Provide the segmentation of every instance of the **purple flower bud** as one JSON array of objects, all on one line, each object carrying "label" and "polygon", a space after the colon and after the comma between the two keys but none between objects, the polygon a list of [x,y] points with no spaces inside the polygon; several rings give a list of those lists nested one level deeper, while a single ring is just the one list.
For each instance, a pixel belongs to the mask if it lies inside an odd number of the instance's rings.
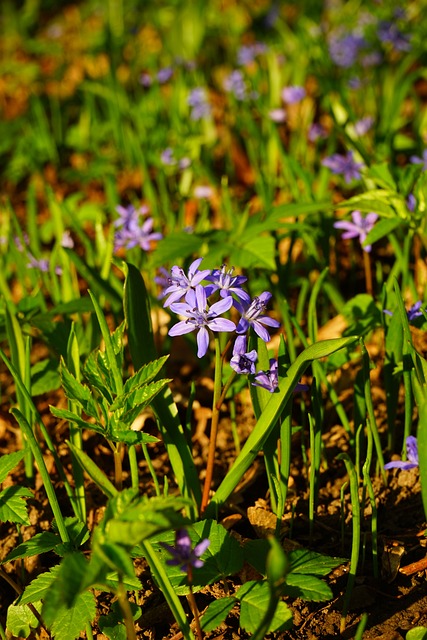
[{"label": "purple flower bud", "polygon": [[247,344],[247,340],[246,336],[240,336],[242,335],[236,337],[236,338],[233,350],[233,355],[230,361],[230,365],[238,374],[255,374],[255,363],[258,357],[255,349],[246,353]]},{"label": "purple flower bud", "polygon": [[172,546],[165,543],[160,543],[173,557],[165,562],[171,566],[179,566],[184,573],[189,573],[194,568],[201,568],[204,563],[200,558],[210,545],[209,539],[204,539],[200,542],[192,550],[192,545],[190,537],[188,533],[185,529],[181,529],[176,532],[175,542],[175,546]]}]

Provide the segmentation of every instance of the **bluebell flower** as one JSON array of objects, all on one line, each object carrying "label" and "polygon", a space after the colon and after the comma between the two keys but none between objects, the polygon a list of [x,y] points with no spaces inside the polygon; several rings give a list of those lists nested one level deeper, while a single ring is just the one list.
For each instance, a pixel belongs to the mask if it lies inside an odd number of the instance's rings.
[{"label": "bluebell flower", "polygon": [[426,171],[427,169],[427,148],[423,150],[422,157],[420,157],[416,155],[412,155],[410,158],[410,162],[413,164],[422,164],[423,166],[423,170]]},{"label": "bluebell flower", "polygon": [[[406,312],[408,319],[408,321],[411,322],[417,318],[424,316],[422,306],[422,301],[420,300],[415,303],[408,309],[407,308]],[[392,314],[394,313],[384,308],[383,313],[390,316],[394,315]]]},{"label": "bluebell flower", "polygon": [[374,120],[371,116],[367,116],[359,120],[354,123],[354,130],[356,134],[356,135],[361,136],[365,134],[371,129],[374,122]]},{"label": "bluebell flower", "polygon": [[364,251],[369,253],[371,250],[371,245],[363,245],[369,232],[370,232],[378,218],[377,214],[372,212],[363,217],[360,211],[353,211],[351,215],[352,221],[346,221],[342,220],[334,223],[334,227],[338,229],[342,229],[346,232],[341,236],[345,239],[358,238]]},{"label": "bluebell flower", "polygon": [[334,154],[326,158],[322,161],[322,165],[330,169],[333,174],[339,174],[343,175],[345,182],[349,183],[354,179],[360,179],[360,169],[364,166],[363,163],[357,163],[354,159],[352,151],[348,151],[345,155],[339,154]]},{"label": "bluebell flower", "polygon": [[145,73],[142,73],[139,79],[140,82],[143,87],[148,88],[151,86],[153,81],[151,75],[147,72],[143,72]]},{"label": "bluebell flower", "polygon": [[174,166],[177,162],[177,161],[174,156],[174,152],[172,148],[170,147],[166,147],[162,152],[160,156],[161,161],[163,165],[170,166]]},{"label": "bluebell flower", "polygon": [[37,259],[30,253],[28,253],[28,257],[29,261],[27,264],[27,268],[37,269],[45,273],[49,272],[49,266],[50,264],[48,259],[44,258]]},{"label": "bluebell flower", "polygon": [[265,291],[259,296],[254,298],[252,302],[242,304],[239,302],[235,302],[235,305],[241,314],[241,316],[236,330],[238,334],[245,334],[251,326],[254,330],[259,337],[267,343],[270,339],[270,335],[264,325],[274,328],[280,327],[280,323],[276,320],[267,316],[263,315],[268,303],[272,296],[272,294]]},{"label": "bluebell flower", "polygon": [[286,113],[285,109],[279,108],[269,110],[268,115],[270,119],[271,120],[276,123],[282,123],[286,121]]},{"label": "bluebell flower", "polygon": [[157,73],[156,75],[157,79],[160,84],[164,84],[170,80],[173,74],[173,67],[169,66],[170,67],[165,67],[160,69]]},{"label": "bluebell flower", "polygon": [[397,460],[399,461],[392,461],[384,465],[384,469],[398,468],[401,469],[408,470],[419,466],[419,461],[417,439],[413,436],[408,436],[406,440],[407,461]]},{"label": "bluebell flower", "polygon": [[285,103],[290,104],[295,104],[301,101],[306,95],[306,91],[304,87],[294,85],[296,86],[288,86],[283,88],[281,94],[282,99]]},{"label": "bluebell flower", "polygon": [[205,287],[207,296],[213,295],[212,294],[219,289],[221,297],[225,297],[234,294],[241,300],[245,302],[250,302],[250,295],[241,287],[248,279],[244,276],[233,276],[234,268],[227,269],[226,265],[222,265],[220,269],[213,270],[211,274],[206,277],[206,281],[214,283]]},{"label": "bluebell flower", "polygon": [[237,55],[237,60],[238,64],[242,66],[251,64],[255,59],[258,55],[264,53],[268,48],[266,44],[260,42],[256,42],[248,45],[242,45],[239,49]]},{"label": "bluebell flower", "polygon": [[190,291],[195,289],[196,285],[200,284],[211,273],[211,269],[198,270],[203,258],[198,258],[192,262],[188,270],[188,274],[186,275],[181,267],[173,266],[170,272],[169,281],[169,285],[164,291],[163,295],[168,296],[163,306],[167,307],[181,299]]},{"label": "bluebell flower", "polygon": [[345,68],[351,67],[356,61],[360,49],[364,47],[366,43],[364,38],[362,36],[350,33],[342,36],[332,35],[329,44],[329,53],[331,58],[336,65]]},{"label": "bluebell flower", "polygon": [[182,335],[197,330],[197,340],[198,350],[197,355],[200,359],[206,354],[209,344],[209,329],[215,332],[230,332],[236,329],[234,322],[220,316],[231,308],[233,300],[231,296],[225,297],[208,308],[207,301],[206,292],[203,286],[198,283],[194,290],[190,290],[186,295],[184,303],[174,303],[169,306],[173,312],[185,317],[187,319],[177,323],[168,332],[170,336]]},{"label": "bluebell flower", "polygon": [[163,543],[160,544],[173,556],[165,562],[170,566],[179,566],[181,571],[185,573],[191,572],[192,568],[200,568],[205,564],[200,558],[210,545],[209,539],[204,539],[200,542],[192,550],[192,545],[190,537],[188,533],[185,529],[179,529],[176,533],[174,546]]},{"label": "bluebell flower", "polygon": [[240,374],[255,374],[255,363],[258,357],[257,353],[255,349],[247,353],[247,340],[246,336],[238,335],[236,338],[234,345],[232,358],[230,360],[230,365],[233,370]]},{"label": "bluebell flower", "polygon": [[153,232],[154,221],[152,217],[149,217],[141,224],[139,220],[132,221],[128,227],[123,227],[117,230],[114,237],[114,247],[116,251],[121,248],[130,249],[138,246],[145,251],[149,251],[151,248],[152,242],[160,240],[164,236],[159,232]]},{"label": "bluebell flower", "polygon": [[415,196],[411,193],[412,194],[409,194],[406,200],[406,203],[407,207],[410,212],[414,212],[417,204]]},{"label": "bluebell flower", "polygon": [[194,197],[198,199],[208,199],[212,197],[214,193],[214,192],[213,188],[209,185],[198,185],[194,188],[193,193]]},{"label": "bluebell flower", "polygon": [[233,70],[225,79],[223,85],[225,91],[233,94],[235,98],[239,101],[243,101],[248,98],[248,94],[247,87],[243,74],[240,70]]},{"label": "bluebell flower", "polygon": [[207,118],[211,115],[211,107],[208,100],[207,93],[205,89],[201,87],[195,87],[190,93],[187,99],[187,103],[191,108],[190,118],[194,121],[198,121]]},{"label": "bluebell flower", "polygon": [[397,51],[405,52],[411,50],[411,45],[408,36],[402,33],[396,23],[391,21],[381,21],[378,26],[377,31],[378,36],[381,42],[390,46]]},{"label": "bluebell flower", "polygon": [[74,246],[74,241],[69,230],[65,230],[63,233],[61,240],[61,246],[65,248],[68,248],[72,249]]},{"label": "bluebell flower", "polygon": [[266,371],[259,371],[256,375],[254,380],[251,385],[261,387],[272,393],[277,389],[278,385],[278,363],[276,359],[272,358],[270,361],[270,369]]}]

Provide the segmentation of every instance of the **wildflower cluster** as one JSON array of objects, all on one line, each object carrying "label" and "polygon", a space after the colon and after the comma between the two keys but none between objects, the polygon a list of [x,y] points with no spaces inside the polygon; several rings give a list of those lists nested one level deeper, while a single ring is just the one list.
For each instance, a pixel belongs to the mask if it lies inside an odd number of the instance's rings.
[{"label": "wildflower cluster", "polygon": [[[273,294],[266,291],[252,299],[242,285],[248,280],[245,276],[234,275],[234,270],[223,265],[220,269],[199,269],[203,258],[198,258],[192,262],[187,272],[177,266],[172,267],[161,295],[165,298],[164,307],[169,307],[171,311],[185,318],[173,326],[169,331],[169,335],[175,336],[197,331],[198,358],[203,357],[209,348],[210,332],[230,332],[236,334],[230,365],[236,373],[255,375],[254,384],[274,392],[278,384],[277,361],[270,362],[270,371],[255,374],[256,350],[247,351],[247,339],[251,329],[266,343],[271,339],[267,327],[275,329],[280,326],[279,322],[264,313]],[[233,308],[237,322],[223,316]],[[215,295],[216,300],[211,303],[209,299]]]},{"label": "wildflower cluster", "polygon": [[120,205],[115,208],[119,216],[115,221],[114,226],[116,229],[114,237],[114,249],[116,251],[122,248],[127,249],[131,249],[138,246],[145,251],[149,251],[151,247],[151,242],[162,239],[162,234],[158,232],[153,232],[153,217],[147,217],[149,212],[148,207],[144,205],[137,209],[131,204],[126,207]]}]

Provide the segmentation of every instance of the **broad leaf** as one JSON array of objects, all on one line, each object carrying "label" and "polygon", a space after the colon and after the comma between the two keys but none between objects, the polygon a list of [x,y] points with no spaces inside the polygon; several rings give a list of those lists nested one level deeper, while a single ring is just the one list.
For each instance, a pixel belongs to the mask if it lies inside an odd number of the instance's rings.
[{"label": "broad leaf", "polygon": [[126,395],[138,387],[139,387],[152,381],[160,371],[170,356],[166,355],[144,365],[132,376],[124,383],[123,394]]},{"label": "broad leaf", "polygon": [[57,575],[61,565],[57,565],[48,571],[41,574],[29,583],[17,601],[21,604],[35,603],[35,602],[43,600],[50,589]]},{"label": "broad leaf", "polygon": [[33,493],[28,489],[24,487],[20,487],[16,485],[12,485],[0,492],[0,522],[9,522],[30,525],[25,499],[33,497]]},{"label": "broad leaf", "polygon": [[[200,590],[204,585],[209,584],[221,578],[237,573],[243,565],[243,552],[237,540],[230,535],[223,526],[212,520],[205,520],[186,527],[193,545],[194,546],[207,537],[210,541],[210,545],[203,555],[204,565],[198,569],[193,569],[193,587],[194,591]],[[188,594],[187,577],[177,566],[170,566],[165,563],[171,556],[160,543],[161,542],[174,546],[175,542],[175,535],[173,531],[168,531],[163,534],[155,537],[151,542],[153,547],[158,553],[176,593],[180,595]]]},{"label": "broad leaf", "polygon": [[[34,614],[29,608],[28,606],[20,604],[13,604],[8,607],[7,612],[6,627],[8,632],[17,638],[27,638],[33,630],[37,628],[40,623]],[[35,603],[38,610],[40,609],[40,603]]]},{"label": "broad leaf", "polygon": [[[262,621],[267,610],[270,598],[270,589],[267,581],[248,581],[237,591],[236,596],[241,601],[240,626],[250,633],[254,633]],[[267,633],[275,631],[283,631],[292,627],[292,612],[283,601],[279,601],[275,613]]]},{"label": "broad leaf", "polygon": [[202,630],[206,633],[217,629],[219,626],[226,618],[238,601],[235,597],[225,597],[216,600],[210,603],[204,613],[200,621]]},{"label": "broad leaf", "polygon": [[[69,608],[62,604],[60,599],[57,598],[58,593],[57,589],[51,589],[42,607],[42,616],[55,638],[55,640],[74,640],[79,637],[80,633],[85,630],[86,625],[92,623],[96,613],[96,603],[94,595],[90,592],[86,591],[78,595],[73,606]],[[54,597],[50,600],[51,595]]]},{"label": "broad leaf", "polygon": [[25,449],[17,451],[11,453],[5,454],[0,457],[0,484],[3,482],[10,472],[10,471],[16,467],[23,458],[25,454]]},{"label": "broad leaf", "polygon": [[297,549],[292,551],[288,554],[289,564],[290,562],[289,572],[294,575],[299,574],[309,574],[319,576],[324,576],[328,574],[334,569],[340,565],[348,562],[348,559],[323,555],[307,549]]},{"label": "broad leaf", "polygon": [[57,535],[47,531],[35,535],[27,541],[19,545],[7,555],[2,562],[3,563],[22,558],[34,556],[51,550],[61,543],[61,538]]},{"label": "broad leaf", "polygon": [[284,594],[294,597],[299,597],[305,600],[314,601],[321,601],[330,600],[333,596],[332,592],[327,583],[312,575],[303,575],[290,573],[287,577],[285,586],[283,590]]}]

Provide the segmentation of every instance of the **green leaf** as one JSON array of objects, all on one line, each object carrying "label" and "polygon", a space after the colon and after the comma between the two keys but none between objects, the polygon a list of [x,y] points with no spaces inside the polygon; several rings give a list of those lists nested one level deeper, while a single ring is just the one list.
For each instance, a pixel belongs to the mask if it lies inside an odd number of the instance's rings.
[{"label": "green leaf", "polygon": [[47,531],[35,535],[27,541],[20,544],[3,559],[2,563],[9,562],[20,558],[29,557],[50,551],[51,550],[61,543],[61,538],[57,535]]},{"label": "green leaf", "polygon": [[406,635],[406,640],[427,640],[427,628],[425,627],[416,627],[414,628],[409,630]]},{"label": "green leaf", "polygon": [[[142,386],[136,387],[126,394],[122,394],[118,396],[110,407],[110,411],[115,412],[120,419],[127,422],[126,417],[128,415],[134,416],[129,422],[130,425],[137,416],[165,386],[167,386],[171,380],[169,379],[161,379]],[[137,405],[140,410],[135,413],[135,406]]]},{"label": "green leaf", "polygon": [[[8,632],[17,638],[27,638],[30,634],[32,630],[37,628],[40,623],[28,606],[20,604],[13,604],[8,607],[7,612],[6,627]],[[32,603],[35,604],[37,609],[40,609],[39,603]]]},{"label": "green leaf", "polygon": [[163,266],[178,261],[182,261],[196,253],[199,253],[204,242],[204,238],[200,237],[193,233],[179,232],[175,232],[165,237],[159,241],[156,247],[156,251],[152,254],[151,261],[153,267]]},{"label": "green leaf", "polygon": [[3,482],[10,472],[10,471],[16,467],[23,458],[25,454],[25,449],[18,451],[2,455],[0,458],[0,484]]},{"label": "green leaf", "polygon": [[34,603],[43,600],[50,589],[60,569],[60,565],[57,565],[48,571],[41,574],[29,583],[21,595],[18,600],[19,604],[25,605],[23,604]]},{"label": "green leaf", "polygon": [[[225,528],[214,520],[205,520],[185,527],[187,528],[193,547],[207,537],[210,541],[210,545],[203,555],[204,565],[198,569],[193,569],[193,591],[199,591],[203,586],[230,575],[237,573],[243,565],[243,552],[237,540],[228,533]],[[173,531],[168,531],[151,539],[151,544],[158,554],[177,595],[188,595],[187,576],[176,566],[170,566],[165,563],[171,556],[160,543],[161,542],[174,546],[175,542],[175,535]]]},{"label": "green leaf", "polygon": [[76,414],[68,410],[64,409],[59,409],[49,404],[49,408],[51,412],[55,417],[66,420],[73,423],[82,429],[91,429],[105,435],[105,429],[93,423],[86,421]]},{"label": "green leaf", "polygon": [[24,499],[33,497],[32,493],[29,489],[15,485],[8,487],[0,492],[0,522],[9,522],[30,525],[27,510],[27,506]]},{"label": "green leaf", "polygon": [[108,439],[114,442],[121,442],[129,446],[141,444],[146,443],[152,443],[159,442],[158,438],[145,433],[142,431],[135,431],[128,428],[122,429],[119,428],[114,425],[110,425],[110,428],[107,435]]},{"label": "green leaf", "polygon": [[160,371],[170,356],[166,355],[144,365],[132,376],[126,380],[123,390],[123,394],[126,395],[137,388],[152,381]]},{"label": "green leaf", "polygon": [[395,192],[388,190],[378,189],[365,192],[339,203],[339,209],[347,209],[358,210],[362,212],[374,212],[395,219],[396,213],[394,209],[391,205],[390,199],[396,196]]},{"label": "green leaf", "polygon": [[385,218],[376,222],[374,226],[367,236],[363,244],[363,246],[371,245],[384,237],[389,235],[393,231],[404,224],[404,223],[400,217],[396,216],[393,218]]},{"label": "green leaf", "polygon": [[290,565],[289,572],[293,574],[309,574],[319,576],[324,576],[328,574],[337,567],[348,562],[349,560],[345,558],[327,556],[305,549],[297,549],[290,552],[288,555]]},{"label": "green leaf", "polygon": [[91,624],[96,614],[96,603],[94,595],[90,592],[84,592],[78,595],[73,606],[69,608],[61,603],[61,599],[56,588],[52,588],[47,595],[42,608],[42,616],[55,638],[55,640],[75,640],[85,628],[87,624]]},{"label": "green leaf", "polygon": [[[236,596],[241,601],[240,626],[250,633],[254,633],[260,624],[268,607],[270,598],[270,589],[267,581],[248,581],[237,591]],[[292,625],[292,613],[285,603],[280,600],[270,626],[267,632],[282,631],[289,629]]]},{"label": "green leaf", "polygon": [[206,633],[215,630],[226,618],[238,601],[235,597],[229,596],[231,597],[220,598],[210,603],[204,613],[200,621],[202,630]]},{"label": "green leaf", "polygon": [[109,568],[131,579],[135,579],[135,572],[133,564],[128,552],[124,547],[119,544],[115,544],[108,541],[98,541],[94,547],[94,553],[99,554]]},{"label": "green leaf", "polygon": [[115,496],[118,492],[114,485],[109,480],[105,474],[85,452],[74,445],[70,442],[66,441],[78,462],[83,469],[95,483],[103,492],[107,497],[111,498]]},{"label": "green leaf", "polygon": [[35,396],[50,392],[59,388],[61,384],[60,376],[58,370],[58,365],[57,360],[52,358],[53,359],[44,359],[37,362],[31,367],[31,392],[33,396]]},{"label": "green leaf", "polygon": [[293,597],[299,597],[305,600],[314,601],[321,601],[330,600],[333,596],[332,592],[327,583],[312,575],[293,573],[288,574],[284,588],[284,594]]},{"label": "green leaf", "polygon": [[92,391],[85,385],[79,382],[69,371],[63,358],[61,358],[60,371],[62,387],[67,398],[72,401],[77,402],[82,408],[88,416],[98,419],[99,414],[95,400],[94,400]]},{"label": "green leaf", "polygon": [[236,460],[217,490],[210,503],[205,513],[206,517],[210,517],[215,514],[219,506],[228,498],[243,476],[255,459],[276,424],[293,392],[296,385],[304,372],[313,360],[328,357],[338,350],[351,347],[358,341],[358,337],[348,337],[321,341],[306,348],[290,366],[285,377],[280,380],[278,388],[271,396],[269,401],[263,411]]},{"label": "green leaf", "polygon": [[251,234],[250,238],[244,241],[237,239],[235,244],[230,247],[230,254],[229,259],[231,264],[237,264],[242,268],[248,269],[256,267],[264,268],[273,271],[276,269],[275,256],[275,240],[271,235],[254,236]]},{"label": "green leaf", "polygon": [[379,186],[396,191],[397,186],[391,173],[389,168],[389,164],[385,162],[381,163],[372,165],[366,169],[365,174],[366,178],[372,178]]},{"label": "green leaf", "polygon": [[[123,614],[117,602],[114,602],[108,615],[99,617],[98,624],[101,631],[110,640],[126,640],[127,637],[126,628],[123,622]],[[134,621],[137,621],[141,614],[141,608],[133,602],[129,602],[130,607]]]},{"label": "green leaf", "polygon": [[96,349],[90,353],[83,367],[83,374],[85,378],[106,400],[110,405],[113,401],[113,396],[110,387],[110,383],[109,376],[106,380],[101,373],[102,369],[98,364],[99,349]]}]

